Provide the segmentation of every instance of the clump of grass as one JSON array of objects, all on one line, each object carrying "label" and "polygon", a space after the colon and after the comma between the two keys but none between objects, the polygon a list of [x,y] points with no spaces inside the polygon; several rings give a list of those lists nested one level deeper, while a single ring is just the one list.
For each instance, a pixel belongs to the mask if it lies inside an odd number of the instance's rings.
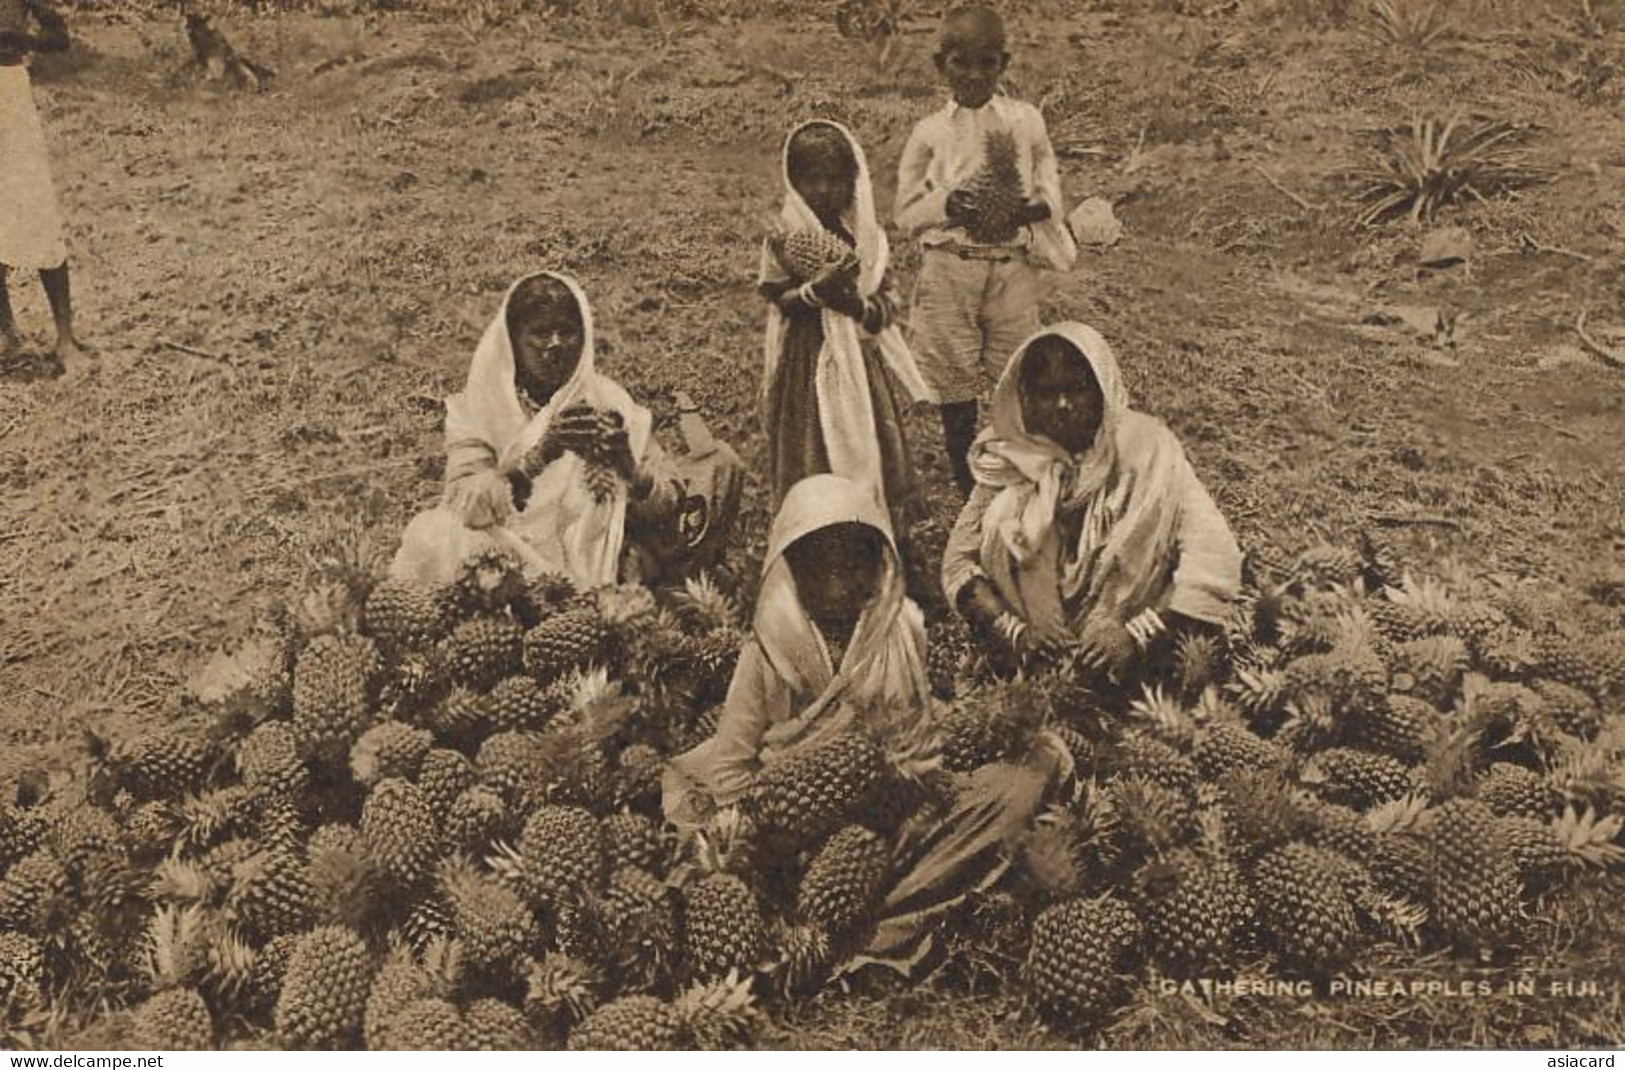
[{"label": "clump of grass", "polygon": [[1424,4],[1411,0],[1372,0],[1369,6],[1369,16],[1365,32],[1383,46],[1394,47],[1410,52],[1421,52],[1443,42],[1454,34],[1454,28],[1436,0]]},{"label": "clump of grass", "polygon": [[1404,213],[1414,222],[1427,222],[1445,205],[1467,198],[1482,200],[1492,194],[1537,182],[1543,175],[1529,152],[1520,145],[1521,129],[1507,122],[1454,115],[1448,118],[1414,115],[1408,123],[1378,132],[1378,145],[1368,164],[1354,173],[1361,186],[1356,199],[1364,204],[1358,219],[1367,226]]}]

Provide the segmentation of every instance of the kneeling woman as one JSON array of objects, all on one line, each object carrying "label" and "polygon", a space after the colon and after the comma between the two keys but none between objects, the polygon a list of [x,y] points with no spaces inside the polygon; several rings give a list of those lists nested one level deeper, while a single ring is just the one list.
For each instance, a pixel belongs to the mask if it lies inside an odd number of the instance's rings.
[{"label": "kneeling woman", "polygon": [[[666,816],[685,834],[703,826],[713,810],[742,803],[759,773],[851,730],[928,736],[932,709],[925,672],[925,635],[921,610],[905,595],[903,575],[885,507],[864,486],[825,473],[802,479],[789,490],[774,523],[753,625],[712,738],[673,759],[664,778]],[[1021,834],[1064,773],[1065,758],[1041,747],[1021,766],[996,764],[961,777],[945,807],[932,818],[907,824],[892,847],[895,876],[877,911],[877,924],[864,943],[864,960],[906,969],[918,960],[939,916],[959,902],[967,891],[998,878],[1008,860],[1003,847]],[[880,815],[853,814],[859,823]]]},{"label": "kneeling woman", "polygon": [[465,557],[495,547],[517,555],[527,574],[559,573],[584,590],[617,582],[669,580],[688,567],[714,563],[737,505],[741,474],[737,456],[714,441],[679,458],[666,455],[652,435],[652,416],[618,384],[595,370],[592,313],[579,284],[564,274],[545,272],[523,277],[510,290],[475,352],[464,390],[446,401],[446,486],[440,505],[419,515],[408,526],[391,571],[397,577],[431,585],[450,581]]},{"label": "kneeling woman", "polygon": [[950,537],[943,569],[944,593],[987,642],[1014,661],[1072,646],[1089,664],[1119,679],[1140,649],[1168,631],[1219,627],[1240,585],[1241,554],[1228,525],[1192,468],[1174,434],[1158,419],[1131,409],[1115,357],[1101,336],[1082,324],[1068,323],[1042,330],[1013,354],[995,391],[991,426],[979,436],[970,456],[977,484]]}]

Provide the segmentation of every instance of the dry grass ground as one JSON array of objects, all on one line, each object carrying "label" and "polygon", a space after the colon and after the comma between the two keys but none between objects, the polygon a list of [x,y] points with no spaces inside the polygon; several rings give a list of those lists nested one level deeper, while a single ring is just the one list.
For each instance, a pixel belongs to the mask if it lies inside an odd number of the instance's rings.
[{"label": "dry grass ground", "polygon": [[[37,76],[68,220],[84,334],[101,352],[97,376],[64,385],[43,353],[45,308],[37,283],[23,281],[16,301],[36,347],[0,372],[0,687],[6,773],[69,753],[78,728],[178,716],[179,684],[197,659],[299,573],[299,548],[342,516],[391,532],[438,493],[441,398],[458,386],[474,343],[509,279],[535,266],[562,265],[585,280],[602,328],[604,364],[660,409],[685,388],[752,463],[763,451],[754,409],[761,312],[750,288],[762,225],[779,198],[776,147],[786,123],[816,97],[842,101],[869,150],[885,205],[907,127],[935,101],[924,35],[911,34],[888,70],[819,19],[628,27],[622,25],[294,17],[222,20],[242,49],[280,71],[270,93],[237,96],[176,77],[184,41],[171,21],[81,21],[78,52]],[[1606,63],[1625,52],[1617,26],[1581,36],[1561,2],[1539,21],[1518,4],[1461,3],[1454,33],[1428,45],[1380,40],[1364,17],[1282,0],[1203,18],[1148,4],[1059,16],[1025,5],[1013,78],[1025,96],[1050,96],[1071,199],[1100,194],[1115,203],[1127,236],[1056,281],[1047,312],[1095,323],[1119,351],[1139,405],[1170,420],[1243,536],[1295,546],[1385,517],[1426,557],[1456,556],[1476,569],[1553,576],[1598,599],[1616,600],[1625,527],[1625,399],[1618,373],[1576,350],[1575,316],[1623,322],[1618,252],[1625,229],[1625,127]],[[1540,976],[1598,979],[1600,998],[1354,1001],[1143,997],[1098,1041],[1114,1046],[1621,1044],[1621,889],[1616,881],[1581,899],[1526,960]],[[1478,239],[1471,265],[1426,272],[1415,265],[1421,232],[1402,223],[1359,228],[1348,173],[1361,160],[1363,131],[1459,105],[1520,124],[1549,181],[1443,213]],[[930,990],[879,999],[827,999],[784,1028],[783,1044],[1051,1044],[1004,995],[943,999]],[[933,489],[935,539],[952,517],[934,421],[918,419],[914,439]],[[1455,327],[1447,345],[1425,342],[1384,310],[1440,308]],[[739,558],[748,574],[768,518],[748,511]],[[1461,977],[1465,963],[1408,963],[1394,972]]]}]

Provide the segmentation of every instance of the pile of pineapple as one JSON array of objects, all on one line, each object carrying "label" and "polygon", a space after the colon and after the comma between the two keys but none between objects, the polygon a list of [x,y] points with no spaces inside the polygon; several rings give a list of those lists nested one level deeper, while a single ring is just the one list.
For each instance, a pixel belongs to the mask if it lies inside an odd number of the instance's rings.
[{"label": "pile of pineapple", "polygon": [[1003,780],[989,765],[1044,768],[1049,784],[1041,816],[945,908],[911,964],[953,984],[983,973],[1020,987],[1037,1011],[1072,1032],[1102,1025],[1148,975],[1219,978],[1246,967],[1322,979],[1351,969],[1375,942],[1506,955],[1526,916],[1584,872],[1625,862],[1625,635],[1528,585],[1408,573],[1382,540],[1257,558],[1226,634],[1192,637],[1148,654],[1129,684],[1109,684],[1064,664],[1015,682],[989,678],[954,625],[932,631],[933,718],[903,722],[869,710],[862,726],[767,768],[738,806],[716,811],[681,848],[660,813],[666,759],[711,736],[743,637],[741,607],[708,579],[669,595],[621,586],[585,593],[554,577],[528,582],[510,557],[473,557],[445,590],[427,590],[382,577],[378,560],[353,544],[328,555],[289,610],[221,653],[191,685],[189,722],[113,742],[91,737],[78,775],[26,780],[0,813],[0,1018],[9,1044],[36,1045],[66,1018],[96,1020],[76,1043],[168,1048],[729,1048],[760,1042],[766,1013],[847,975],[901,878],[928,886],[898,845],[919,842],[965,797]]}]

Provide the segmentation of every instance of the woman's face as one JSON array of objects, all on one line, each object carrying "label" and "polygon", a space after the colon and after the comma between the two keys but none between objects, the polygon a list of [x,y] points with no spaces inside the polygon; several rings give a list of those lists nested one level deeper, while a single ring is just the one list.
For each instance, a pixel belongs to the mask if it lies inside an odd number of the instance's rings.
[{"label": "woman's face", "polygon": [[510,339],[514,354],[517,384],[537,403],[544,404],[568,380],[579,362],[584,340],[584,329],[578,307],[571,295],[528,305],[521,316],[510,324]]},{"label": "woman's face", "polygon": [[879,590],[884,568],[884,543],[881,534],[866,524],[844,523],[823,528],[796,540],[785,552],[803,608],[817,623],[848,625],[854,622]]},{"label": "woman's face", "polygon": [[1070,454],[1082,453],[1092,446],[1104,415],[1103,395],[1089,364],[1069,342],[1054,336],[1045,336],[1029,347],[1021,372],[1023,411],[1027,432],[1045,436]]}]

